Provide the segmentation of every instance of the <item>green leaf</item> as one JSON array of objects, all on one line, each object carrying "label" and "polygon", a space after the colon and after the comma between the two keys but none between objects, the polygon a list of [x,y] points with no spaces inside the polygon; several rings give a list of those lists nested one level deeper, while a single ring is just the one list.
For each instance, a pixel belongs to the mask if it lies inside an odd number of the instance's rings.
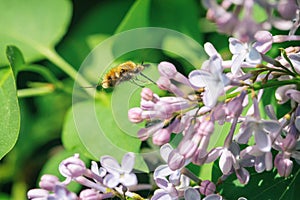
[{"label": "green leaf", "polygon": [[0,127],[0,160],[12,149],[16,142],[18,137],[20,125],[20,115],[18,102],[15,81],[14,76],[11,67],[2,67],[0,70]]},{"label": "green leaf", "polygon": [[275,94],[277,87],[273,87],[271,88],[265,88],[264,91],[261,102],[260,101],[259,107],[261,115],[262,118],[266,119],[267,117],[265,110],[265,106],[268,105],[272,105],[276,114],[278,118],[278,119],[282,117],[287,113],[289,112],[291,108],[290,105],[290,101],[287,102],[287,103],[279,105],[275,97]]},{"label": "green leaf", "polygon": [[[66,148],[75,148],[81,152],[85,152],[85,154],[90,154],[92,159],[100,160],[98,159],[104,155],[110,155],[120,161],[126,152],[132,152],[137,153],[135,168],[142,171],[148,171],[147,167],[139,152],[141,141],[137,138],[131,135],[132,133],[125,132],[120,127],[113,114],[112,109],[107,103],[103,103],[104,101],[86,101],[73,105],[72,110],[68,115],[66,119],[63,131],[63,142]],[[118,106],[124,106],[123,104]]]},{"label": "green leaf", "polygon": [[[175,35],[168,34],[165,38],[162,45],[162,49],[164,49],[166,54],[171,56],[177,60],[183,59],[189,62],[187,63],[190,64],[194,67],[191,69],[197,68],[199,69],[204,61],[208,58],[202,46],[195,40],[190,37],[186,37],[188,36],[186,35],[181,34]],[[188,71],[184,71],[188,74],[190,72]]]},{"label": "green leaf", "polygon": [[[79,68],[82,62],[87,56],[94,47],[100,43],[99,36],[93,36],[98,34],[102,36],[102,38],[106,35],[108,36],[113,34],[120,22],[126,14],[132,3],[131,1],[116,0],[118,1],[107,1],[104,3],[100,1],[94,2],[90,2],[93,4],[92,9],[87,11],[84,7],[88,4],[83,1],[74,1],[74,7],[80,8],[84,9],[84,14],[79,18],[74,18],[74,22],[71,26],[72,31],[68,32],[66,36],[58,46],[58,51],[73,67]],[[91,37],[93,37],[93,41],[91,43]],[[98,40],[98,43],[93,43],[97,41]],[[97,39],[94,37],[99,37]]]},{"label": "green leaf", "polygon": [[199,13],[200,7],[195,1],[191,0],[184,0],[186,1],[178,0],[163,0],[165,1],[157,0],[152,0],[151,4],[150,21],[150,26],[157,27],[162,27],[167,28],[178,31],[181,33],[186,34],[196,40],[197,42],[202,43],[203,39],[199,28],[204,29],[207,27],[199,27]]},{"label": "green leaf", "polygon": [[[222,191],[221,194],[224,198],[229,199],[237,199],[240,197],[244,197],[248,199],[254,200],[265,199],[277,199],[281,200],[292,199],[298,199],[300,192],[298,188],[300,181],[300,176],[299,178],[300,170],[299,165],[294,163],[294,167],[291,175],[287,178],[283,178],[278,176],[276,168],[272,171],[268,172],[258,173],[252,169],[248,169],[250,174],[250,179],[248,184],[244,185],[240,184],[235,175],[233,174],[218,187],[218,191]],[[213,175],[215,180],[221,175],[218,168]],[[214,164],[215,169],[218,167]]]},{"label": "green leaf", "polygon": [[8,59],[14,73],[14,76],[17,77],[18,72],[19,72],[25,63],[22,52],[15,46],[9,45],[11,46],[7,46],[6,53]]},{"label": "green leaf", "polygon": [[0,27],[5,27],[0,33],[0,66],[7,64],[4,59],[5,56],[3,52],[5,52],[4,48],[8,45],[14,45],[19,47],[22,51],[27,62],[34,61],[43,58],[49,49],[53,49],[56,43],[59,42],[62,37],[65,33],[70,21],[71,15],[71,4],[69,0],[29,0],[25,1],[19,0],[12,0],[8,1],[4,0],[0,0]]},{"label": "green leaf", "polygon": [[127,13],[123,20],[118,27],[116,31],[116,33],[119,33],[130,29],[149,26],[149,14],[150,4],[150,0],[138,0],[133,4],[131,8]]}]

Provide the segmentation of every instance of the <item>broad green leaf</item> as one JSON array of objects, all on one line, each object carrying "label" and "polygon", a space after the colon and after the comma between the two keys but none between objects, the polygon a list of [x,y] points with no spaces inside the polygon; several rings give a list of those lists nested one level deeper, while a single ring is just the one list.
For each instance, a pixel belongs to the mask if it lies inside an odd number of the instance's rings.
[{"label": "broad green leaf", "polygon": [[86,157],[87,156],[91,158],[93,158],[93,156],[88,152],[86,150],[78,134],[76,129],[76,125],[74,121],[73,115],[72,108],[68,110],[63,126],[62,139],[63,144],[66,149],[73,152],[84,153]]},{"label": "broad green leaf", "polygon": [[0,27],[3,27],[0,33],[0,66],[6,64],[4,57],[5,47],[8,45],[14,45],[19,47],[22,51],[27,62],[34,61],[43,58],[43,54],[46,54],[49,49],[53,49],[56,43],[59,42],[62,37],[65,33],[71,17],[71,2],[68,0],[29,0],[25,1],[21,0],[12,0],[8,1],[4,0],[0,0]]},{"label": "broad green leaf", "polygon": [[137,153],[135,168],[142,171],[147,171],[147,167],[139,153],[141,141],[137,138],[131,135],[131,133],[124,132],[119,126],[112,112],[111,106],[101,101],[86,101],[80,103],[74,104],[66,119],[63,132],[63,142],[66,148],[70,148],[78,150],[87,154],[90,154],[92,159],[99,160],[100,157],[104,155],[110,155],[120,161],[126,152],[132,152]]},{"label": "broad green leaf", "polygon": [[[298,199],[300,192],[299,188],[300,180],[299,173],[300,175],[300,170],[299,166],[294,161],[294,167],[291,175],[287,178],[283,178],[278,176],[276,168],[272,171],[268,172],[258,173],[252,169],[248,169],[250,174],[250,179],[248,184],[244,185],[240,184],[235,175],[233,174],[218,187],[218,191],[222,191],[221,194],[224,198],[229,199],[237,199],[240,197],[244,197],[251,200],[270,199],[286,200],[287,199]],[[219,169],[217,169],[217,165],[214,165],[214,172],[213,176],[215,182],[221,174]]]},{"label": "broad green leaf", "polygon": [[11,67],[2,67],[0,70],[0,127],[0,159],[12,149],[16,142],[18,137],[20,125],[20,115],[18,102],[15,81],[14,76]]},{"label": "broad green leaf", "polygon": [[149,25],[149,18],[150,0],[137,0],[132,6],[123,19],[123,20],[118,27],[116,31],[116,33],[119,33],[123,31],[135,28],[144,27],[150,26]]},{"label": "broad green leaf", "polygon": [[[127,1],[112,1],[100,2],[102,1],[93,2],[93,7],[88,10],[84,10],[84,14],[79,18],[74,18],[74,23],[71,24],[70,30],[67,34],[65,38],[60,42],[57,49],[60,54],[71,64],[75,67],[79,67],[83,61],[93,48],[100,43],[99,37],[97,36],[98,34],[102,37],[106,35],[108,36],[113,34],[120,23],[133,2],[134,1],[129,0]],[[74,1],[74,7],[80,8],[81,7],[85,9],[87,2],[83,1]],[[91,42],[91,38],[94,40]]]},{"label": "broad green leaf", "polygon": [[18,72],[23,66],[25,62],[23,56],[22,52],[15,46],[7,46],[6,53],[8,59],[14,73],[14,76],[17,77]]},{"label": "broad green leaf", "polygon": [[265,118],[267,118],[265,110],[265,106],[268,105],[272,105],[276,114],[278,118],[278,119],[282,117],[287,113],[289,112],[291,108],[290,105],[290,101],[287,102],[287,103],[279,105],[275,97],[276,88],[272,87],[274,88],[268,88],[264,89],[264,91],[261,102],[259,105],[260,112],[262,116],[260,117]]},{"label": "broad green leaf", "polygon": [[162,48],[162,49],[167,50],[173,50],[173,52],[167,51],[165,51],[165,54],[169,55],[177,60],[184,60],[188,63],[184,66],[190,66],[189,68],[187,67],[184,68],[184,72],[187,74],[192,70],[196,69],[195,68],[199,69],[204,61],[208,58],[207,54],[205,53],[203,48],[197,41],[186,35],[179,34],[177,35],[167,35],[163,41]]},{"label": "broad green leaf", "polygon": [[199,27],[199,12],[200,8],[196,1],[190,0],[183,1],[181,0],[163,0],[165,1],[157,0],[151,0],[150,22],[150,26],[167,28],[178,31],[181,33],[186,34],[196,40],[197,42],[202,43],[202,37],[200,29],[205,29],[205,27]]}]

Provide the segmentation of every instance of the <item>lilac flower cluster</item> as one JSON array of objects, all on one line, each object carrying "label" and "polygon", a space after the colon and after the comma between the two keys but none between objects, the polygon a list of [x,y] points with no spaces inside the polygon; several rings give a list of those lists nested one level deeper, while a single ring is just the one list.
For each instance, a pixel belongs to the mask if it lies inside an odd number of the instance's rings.
[{"label": "lilac flower cluster", "polygon": [[[202,64],[201,69],[192,71],[187,78],[182,74],[178,72],[173,64],[168,62],[161,62],[158,66],[160,77],[156,83],[161,90],[166,90],[174,95],[160,97],[148,88],[142,89],[140,107],[130,109],[128,113],[129,120],[134,123],[146,122],[146,127],[139,130],[138,137],[142,140],[146,140],[151,136],[154,144],[161,145],[162,156],[168,165],[159,165],[154,174],[154,178],[160,189],[155,191],[153,199],[162,199],[167,196],[169,200],[184,196],[185,191],[194,191],[186,180],[192,178],[192,174],[187,175],[181,172],[186,171],[185,166],[191,163],[201,165],[219,160],[219,167],[223,174],[220,180],[224,180],[230,175],[234,173],[242,184],[247,184],[251,176],[246,168],[253,167],[259,173],[273,169],[273,164],[280,176],[287,177],[291,174],[294,163],[292,157],[299,163],[300,157],[300,142],[299,138],[300,130],[300,93],[297,86],[300,82],[300,47],[290,47],[281,51],[281,55],[274,59],[266,55],[274,43],[279,43],[294,40],[300,40],[299,36],[292,35],[288,36],[274,35],[267,31],[259,31],[254,34],[254,40],[251,44],[232,37],[229,38],[229,48],[232,54],[232,60],[224,60],[211,43],[205,43],[204,48],[210,58]],[[265,111],[258,108],[265,88],[274,88],[276,94],[273,98],[278,99],[278,104],[291,101],[290,110],[282,118],[278,119],[272,105],[266,106]],[[207,149],[216,124],[222,125],[230,123],[230,130],[226,134],[223,146]],[[182,139],[174,150],[169,143],[172,134],[182,134]],[[202,193],[201,189],[197,194],[212,195],[216,191],[214,186],[210,193]],[[261,111],[267,113],[269,119],[261,118]],[[271,151],[278,151],[274,159]],[[241,149],[241,144],[247,144],[246,148]],[[198,180],[199,186],[201,188],[203,181]],[[254,142],[250,142],[253,136]]]},{"label": "lilac flower cluster", "polygon": [[[46,199],[51,200],[67,199],[70,200],[98,200],[111,198],[115,196],[128,197],[139,199],[139,195],[130,191],[132,189],[137,185],[137,178],[135,174],[131,172],[133,168],[135,157],[133,153],[128,153],[124,155],[121,165],[121,167],[115,159],[109,156],[104,156],[100,158],[101,167],[93,160],[91,164],[91,169],[88,169],[83,161],[79,157],[79,153],[62,161],[59,166],[60,174],[67,178],[63,181],[59,181],[57,176],[47,174],[43,175],[39,183],[40,188],[36,189],[32,189],[28,191],[27,195],[29,199],[36,200]],[[87,188],[82,190],[78,196],[66,187],[73,181]]]},{"label": "lilac flower cluster", "polygon": [[[276,1],[254,0],[223,0],[219,5],[216,0],[201,0],[208,10],[207,13],[207,18],[212,21],[216,23],[219,32],[234,36],[244,42],[253,41],[254,39],[253,37],[257,31],[264,30],[269,30],[273,27],[282,30],[290,30],[290,35],[293,35],[296,31],[300,24],[299,17],[299,11],[297,3],[295,0],[280,0]],[[267,15],[262,22],[261,19],[258,23],[255,17],[255,5],[259,6],[261,10],[264,10]],[[292,20],[295,20],[294,24]],[[279,15],[274,14],[278,13]]]},{"label": "lilac flower cluster", "polygon": [[[148,88],[142,88],[140,106],[129,110],[128,117],[132,123],[146,122],[146,126],[138,131],[137,135],[143,141],[152,138],[153,143],[160,146],[160,155],[166,163],[158,166],[152,174],[157,188],[151,198],[153,200],[175,200],[180,199],[199,200],[203,197],[207,200],[218,200],[224,198],[217,192],[217,185],[234,173],[241,184],[247,184],[251,178],[247,168],[253,167],[258,174],[276,168],[279,175],[283,177],[290,177],[294,164],[300,164],[300,93],[299,89],[300,77],[300,46],[292,46],[281,50],[281,55],[275,58],[269,57],[269,53],[274,43],[284,43],[290,41],[300,41],[300,36],[294,35],[300,25],[300,10],[296,0],[265,1],[259,0],[225,0],[221,1],[211,0],[203,0],[204,5],[208,8],[207,18],[215,22],[220,32],[228,34],[229,50],[232,55],[231,60],[224,60],[211,43],[206,43],[203,48],[209,57],[202,65],[200,69],[192,71],[187,77],[179,72],[173,64],[168,62],[159,62],[158,69],[160,76],[156,83],[159,88],[173,94],[161,97]],[[134,154],[129,153],[124,156],[121,166],[113,157],[103,156],[100,160],[101,168],[93,161],[90,169],[86,168],[84,162],[80,160],[78,154],[61,162],[59,168],[60,172],[66,179],[62,182],[56,177],[52,175],[43,175],[39,184],[40,189],[33,189],[28,192],[28,199],[105,199],[113,197],[137,199],[144,199],[132,191],[140,188],[148,188],[138,183],[136,175],[132,171],[134,163]],[[217,184],[207,180],[202,180],[189,171],[186,166],[192,163],[199,166],[217,161],[222,174]],[[216,133],[216,124],[221,126],[229,124],[230,128],[228,132],[221,132],[225,139],[222,145],[208,149],[212,135]],[[275,92],[276,105],[267,105],[263,110],[260,106],[266,88],[272,88]],[[67,186],[72,180],[86,187],[78,196],[68,190]],[[254,19],[255,4],[266,11],[268,17],[262,21],[258,22]],[[285,113],[276,113],[274,107],[290,101],[290,110]],[[283,30],[289,30],[289,35],[273,35],[269,31],[273,27]],[[171,139],[173,134],[181,134],[182,138],[177,145],[171,146]],[[264,112],[268,117],[262,117]],[[246,200],[242,196],[239,200]]]}]

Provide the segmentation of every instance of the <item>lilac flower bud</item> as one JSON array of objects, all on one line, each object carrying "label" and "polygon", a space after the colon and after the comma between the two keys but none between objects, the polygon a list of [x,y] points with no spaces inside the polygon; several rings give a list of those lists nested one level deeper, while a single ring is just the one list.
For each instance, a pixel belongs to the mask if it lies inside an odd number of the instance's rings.
[{"label": "lilac flower bud", "polygon": [[176,117],[174,120],[168,127],[169,128],[171,132],[176,133],[180,133],[184,130],[185,126],[184,122],[183,124],[181,120],[183,118],[179,117]]},{"label": "lilac flower bud", "polygon": [[180,97],[184,96],[184,94],[176,85],[172,84],[170,80],[166,77],[162,76],[156,81],[157,85],[160,89],[169,91],[173,93],[177,96],[182,96]]},{"label": "lilac flower bud", "polygon": [[46,174],[42,176],[40,182],[39,181],[39,186],[43,189],[50,191],[54,191],[55,185],[59,183],[59,181],[58,177],[54,176],[55,175]]},{"label": "lilac flower bud", "polygon": [[139,123],[143,121],[143,118],[141,117],[143,110],[141,108],[135,107],[137,108],[133,108],[128,111],[128,117],[130,122],[135,123]]},{"label": "lilac flower bud", "polygon": [[173,109],[172,105],[165,103],[161,101],[159,101],[159,102],[155,104],[154,108],[153,108],[154,110],[145,111],[141,113],[141,117],[144,119],[151,120],[156,119],[160,119],[165,120],[163,119],[168,119],[172,116],[173,112]]},{"label": "lilac flower bud", "polygon": [[150,101],[155,97],[153,96],[154,94],[152,90],[148,88],[143,88],[141,92],[141,96],[143,100]]},{"label": "lilac flower bud", "polygon": [[270,50],[272,46],[273,40],[272,34],[270,32],[266,31],[258,31],[254,36],[256,40],[257,40],[253,46],[257,51],[264,54]]},{"label": "lilac flower bud", "polygon": [[72,157],[70,157],[62,161],[59,166],[59,170],[61,174],[65,177],[68,177],[75,178],[84,174],[86,170],[86,168],[85,163],[81,160],[79,158],[79,154],[76,154]]},{"label": "lilac flower bud", "polygon": [[90,200],[99,200],[103,199],[112,198],[114,195],[110,192],[103,194],[102,194],[97,191],[93,189],[86,189],[81,191],[79,197],[81,198],[79,199]]},{"label": "lilac flower bud", "polygon": [[168,128],[164,128],[159,130],[153,135],[152,141],[153,140],[154,145],[159,145],[159,146],[169,142],[170,141],[170,137],[171,133],[169,129]]},{"label": "lilac flower bud", "polygon": [[27,194],[28,199],[47,199],[47,198],[49,194],[49,192],[47,190],[43,189],[32,189],[28,191]]},{"label": "lilac flower bud", "polygon": [[213,121],[209,120],[205,120],[201,123],[200,124],[199,129],[197,131],[203,135],[208,136],[213,133],[214,129],[214,125]]},{"label": "lilac flower bud", "polygon": [[247,94],[246,91],[242,91],[242,92],[239,96],[235,98],[227,104],[226,110],[226,114],[232,117],[239,117],[241,114],[243,110],[243,102],[246,95]]},{"label": "lilac flower bud", "polygon": [[300,103],[300,92],[298,90],[292,89],[290,89],[286,91],[285,95],[298,103]]},{"label": "lilac flower bud", "polygon": [[178,150],[174,149],[176,150],[173,150],[170,154],[168,158],[168,165],[170,169],[174,171],[183,167],[185,163],[185,159],[184,156],[181,155],[178,151]]},{"label": "lilac flower bud", "polygon": [[285,139],[283,141],[282,145],[284,150],[285,150],[289,152],[293,151],[295,148],[297,142],[298,134],[293,134],[292,132],[296,131],[296,127],[295,126],[291,126],[290,131],[287,135]]},{"label": "lilac flower bud", "polygon": [[200,139],[202,138],[198,136],[197,137],[195,136],[194,135],[193,139],[186,140],[182,140],[180,143],[179,148],[178,146],[179,153],[183,156],[185,157],[183,158],[189,158],[194,155],[194,154],[197,149],[198,144]]},{"label": "lilac flower bud", "polygon": [[156,104],[152,101],[147,101],[143,99],[141,99],[141,101],[140,106],[142,110],[153,110],[155,105]]},{"label": "lilac flower bud", "polygon": [[276,155],[274,162],[274,164],[278,171],[279,175],[283,177],[287,177],[289,176],[291,172],[293,167],[293,163],[290,159],[286,158],[285,158],[283,153],[280,153]]},{"label": "lilac flower bud", "polygon": [[175,76],[177,72],[177,71],[176,67],[171,63],[167,62],[160,62],[158,66],[158,68],[160,75],[166,77],[171,78]]},{"label": "lilac flower bud", "polygon": [[279,2],[277,6],[278,11],[283,18],[288,20],[292,20],[296,15],[296,11],[298,7],[295,0],[283,0],[279,1]]},{"label": "lilac flower bud", "polygon": [[203,180],[205,181],[202,181],[199,189],[201,194],[205,195],[206,196],[214,193],[216,189],[216,187],[214,183],[208,180]]},{"label": "lilac flower bud", "polygon": [[138,131],[137,135],[139,139],[143,141],[146,140],[153,134],[157,131],[161,129],[162,127],[163,129],[164,124],[165,123],[161,122],[159,123],[147,128],[143,128]]}]

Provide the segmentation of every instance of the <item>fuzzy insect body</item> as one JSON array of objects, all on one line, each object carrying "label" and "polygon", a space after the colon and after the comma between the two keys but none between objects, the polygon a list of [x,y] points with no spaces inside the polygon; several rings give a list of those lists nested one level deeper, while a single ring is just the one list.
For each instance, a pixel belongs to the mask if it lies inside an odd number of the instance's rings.
[{"label": "fuzzy insect body", "polygon": [[122,82],[130,80],[133,78],[142,71],[144,70],[145,66],[146,65],[138,64],[137,64],[131,61],[127,61],[127,62],[121,64],[111,69],[105,74],[101,83],[102,87],[105,88],[110,88],[115,86]]}]

